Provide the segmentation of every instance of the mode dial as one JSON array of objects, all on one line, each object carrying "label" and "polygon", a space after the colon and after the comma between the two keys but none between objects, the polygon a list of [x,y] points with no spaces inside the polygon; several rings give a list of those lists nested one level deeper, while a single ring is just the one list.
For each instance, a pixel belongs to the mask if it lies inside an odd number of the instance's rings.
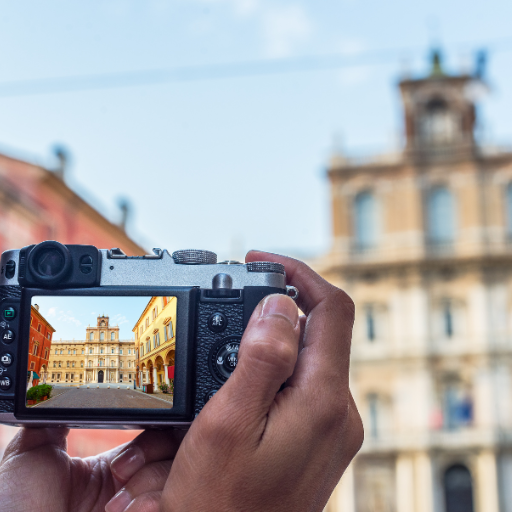
[{"label": "mode dial", "polygon": [[196,265],[203,264],[217,264],[217,255],[211,251],[199,250],[191,250],[181,250],[173,252],[172,257],[176,264]]}]

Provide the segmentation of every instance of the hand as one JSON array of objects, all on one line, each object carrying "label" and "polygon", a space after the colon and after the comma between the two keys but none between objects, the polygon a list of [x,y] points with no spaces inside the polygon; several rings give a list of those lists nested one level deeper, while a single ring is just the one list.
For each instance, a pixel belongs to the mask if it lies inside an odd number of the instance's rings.
[{"label": "hand", "polygon": [[[206,405],[193,423],[176,456],[163,492],[160,510],[165,512],[236,511],[250,512],[321,511],[349,463],[361,446],[363,438],[362,424],[349,389],[349,362],[351,335],[354,317],[354,304],[344,292],[329,284],[304,264],[295,260],[266,253],[249,252],[246,261],[273,261],[285,264],[289,283],[297,287],[300,293],[298,304],[306,316],[299,319],[297,307],[291,298],[281,295],[268,296],[254,311],[241,342],[238,365],[230,378]],[[125,512],[137,511],[130,506]],[[279,391],[285,380],[287,387]]]},{"label": "hand", "polygon": [[178,431],[146,431],[130,443],[94,457],[83,459],[69,457],[66,452],[67,429],[50,428],[46,429],[25,428],[20,430],[7,448],[0,466],[0,509],[6,512],[48,511],[55,512],[104,512],[107,503],[123,484],[129,484],[132,491],[133,506],[143,506],[147,502],[154,503],[159,501],[163,486],[168,476],[173,459],[184,434]]}]

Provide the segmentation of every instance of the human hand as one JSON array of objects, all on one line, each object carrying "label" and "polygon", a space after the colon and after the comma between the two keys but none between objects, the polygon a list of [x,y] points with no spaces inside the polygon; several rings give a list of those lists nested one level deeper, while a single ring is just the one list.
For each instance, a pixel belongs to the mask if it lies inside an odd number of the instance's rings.
[{"label": "human hand", "polygon": [[67,428],[22,428],[6,449],[0,468],[0,509],[4,512],[48,511],[55,512],[104,512],[106,504],[124,484],[129,484],[133,495],[131,501],[137,506],[158,501],[171,467],[172,461],[184,434],[179,431],[145,431],[130,443],[94,457],[82,459],[69,457],[66,451]]},{"label": "human hand", "polygon": [[[248,254],[246,261],[274,261],[285,265],[289,283],[300,289],[298,304],[306,316],[299,319],[296,304],[284,295],[269,296],[256,308],[242,339],[237,367],[227,382],[205,406],[193,423],[176,456],[163,492],[159,510],[163,512],[220,511],[294,511],[321,511],[347,466],[362,445],[363,433],[361,421],[349,389],[349,355],[354,313],[354,304],[344,292],[329,284],[303,263],[281,256],[253,251]],[[135,512],[138,508],[129,506],[125,512]],[[279,392],[280,387],[286,380],[286,387]]]}]

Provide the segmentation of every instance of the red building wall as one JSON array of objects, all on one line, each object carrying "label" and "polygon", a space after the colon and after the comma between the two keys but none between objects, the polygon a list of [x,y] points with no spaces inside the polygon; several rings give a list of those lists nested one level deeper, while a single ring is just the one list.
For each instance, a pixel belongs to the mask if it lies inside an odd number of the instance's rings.
[{"label": "red building wall", "polygon": [[147,252],[130,238],[122,227],[108,220],[96,209],[68,186],[65,181],[59,174],[32,163],[0,154],[0,217],[3,227],[0,233],[0,253],[6,250],[19,248],[46,240],[56,240],[65,244],[89,244],[105,249],[116,247],[123,249],[128,255],[141,255]]},{"label": "red building wall", "polygon": [[[52,336],[55,330],[50,324],[39,312],[37,307],[31,306],[31,314],[30,331],[29,348],[28,371],[34,371],[41,378],[43,373],[48,371],[48,363],[50,355],[51,344]],[[41,383],[39,379],[34,379],[32,383],[34,385]]]}]

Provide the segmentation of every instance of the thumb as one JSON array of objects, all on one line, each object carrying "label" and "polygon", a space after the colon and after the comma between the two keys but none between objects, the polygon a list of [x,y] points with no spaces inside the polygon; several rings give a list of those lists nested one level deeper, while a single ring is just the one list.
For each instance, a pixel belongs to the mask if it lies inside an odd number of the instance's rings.
[{"label": "thumb", "polygon": [[245,423],[252,422],[255,426],[259,419],[266,417],[280,387],[293,373],[297,358],[300,328],[298,309],[294,301],[286,295],[275,294],[265,297],[255,309],[251,317],[240,344],[237,367],[229,379],[212,399],[212,407],[223,409],[232,420],[237,416]]},{"label": "thumb", "polygon": [[67,448],[67,437],[69,433],[69,429],[65,428],[21,428],[6,448],[2,462],[14,457],[40,448],[49,446],[65,452]]}]

